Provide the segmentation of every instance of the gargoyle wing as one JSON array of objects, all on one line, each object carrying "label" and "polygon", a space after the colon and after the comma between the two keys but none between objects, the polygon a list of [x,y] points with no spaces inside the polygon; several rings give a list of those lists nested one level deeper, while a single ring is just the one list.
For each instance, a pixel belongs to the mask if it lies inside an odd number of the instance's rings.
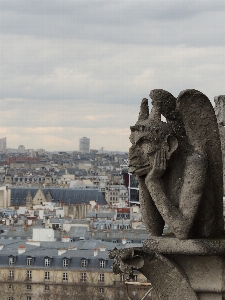
[{"label": "gargoyle wing", "polygon": [[219,230],[223,231],[223,178],[222,156],[220,139],[217,121],[214,110],[210,101],[204,94],[197,90],[189,89],[181,92],[178,97],[176,107],[183,122],[189,145],[190,143],[194,148],[194,150],[200,153],[204,153],[207,155],[208,163],[208,177],[207,182],[210,183],[210,188],[208,191],[214,200],[212,200],[215,205],[214,209],[215,217],[217,221]]}]

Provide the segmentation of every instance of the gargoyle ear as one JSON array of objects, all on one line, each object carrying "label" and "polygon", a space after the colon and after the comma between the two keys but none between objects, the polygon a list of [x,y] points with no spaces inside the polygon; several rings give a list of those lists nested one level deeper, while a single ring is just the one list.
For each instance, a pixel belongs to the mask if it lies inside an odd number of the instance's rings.
[{"label": "gargoyle ear", "polygon": [[170,158],[173,153],[177,148],[178,146],[178,142],[176,138],[171,135],[168,135],[167,137],[167,141],[168,147],[166,153],[166,158],[167,160],[170,159]]}]

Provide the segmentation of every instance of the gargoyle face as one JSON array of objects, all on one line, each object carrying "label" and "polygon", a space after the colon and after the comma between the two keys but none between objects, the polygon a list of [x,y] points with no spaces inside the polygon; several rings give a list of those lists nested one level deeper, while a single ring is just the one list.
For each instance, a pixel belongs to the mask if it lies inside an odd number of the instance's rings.
[{"label": "gargoyle face", "polygon": [[147,136],[142,136],[137,142],[130,147],[129,152],[129,172],[139,176],[147,174],[152,168],[153,167],[154,157],[156,152],[159,148],[148,138],[148,134],[145,135]]},{"label": "gargoyle face", "polygon": [[158,123],[152,123],[144,124],[140,122],[131,127],[131,131],[130,140],[132,144],[129,150],[129,172],[135,175],[141,176],[147,174],[153,167],[154,160],[156,152],[162,149],[165,151],[166,159],[168,160],[172,154],[177,148],[178,144],[177,140],[171,135],[170,130],[167,123],[162,122]]}]

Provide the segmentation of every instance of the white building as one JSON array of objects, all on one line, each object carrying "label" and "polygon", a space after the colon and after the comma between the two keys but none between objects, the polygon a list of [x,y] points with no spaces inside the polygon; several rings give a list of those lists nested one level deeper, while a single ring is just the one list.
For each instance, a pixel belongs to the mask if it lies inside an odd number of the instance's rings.
[{"label": "white building", "polygon": [[19,154],[23,154],[27,151],[25,151],[25,147],[23,145],[19,145],[18,148],[18,152]]},{"label": "white building", "polygon": [[54,238],[54,230],[51,228],[33,228],[33,235],[32,240],[35,241],[40,241],[44,242],[42,241],[48,242],[56,240]]},{"label": "white building", "polygon": [[45,154],[45,150],[41,148],[40,149],[36,149],[36,151],[38,155],[42,155]]},{"label": "white building", "polygon": [[0,140],[0,151],[4,151],[5,153],[6,149],[6,137],[2,138]]},{"label": "white building", "polygon": [[90,151],[90,138],[84,137],[82,138],[80,138],[79,141],[79,151],[83,153],[89,153]]}]

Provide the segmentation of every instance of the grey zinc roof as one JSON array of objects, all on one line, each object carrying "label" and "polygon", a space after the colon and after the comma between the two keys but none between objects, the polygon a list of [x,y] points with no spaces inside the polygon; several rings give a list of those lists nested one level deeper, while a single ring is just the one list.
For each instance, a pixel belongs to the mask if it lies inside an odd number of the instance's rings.
[{"label": "grey zinc roof", "polygon": [[[51,192],[50,193],[55,202],[59,201],[63,201],[64,202],[68,205],[69,204],[90,204],[88,203],[92,200],[98,201],[96,202],[101,205],[106,205],[107,203],[103,194],[96,189],[77,189],[57,188],[45,188],[41,190],[43,191],[46,196],[49,190]],[[12,187],[11,190],[11,205],[25,205],[26,203],[26,197],[29,190],[31,192],[31,196],[34,197],[38,189],[39,188],[16,188]]]},{"label": "grey zinc roof", "polygon": [[[58,255],[58,247],[55,246],[60,246],[59,242],[45,243],[41,243],[40,247],[17,242],[5,246],[0,252],[0,266],[9,265],[9,255],[15,256],[15,263],[12,267],[17,267],[26,266],[26,268],[45,268],[45,259],[46,257],[50,258],[50,267],[46,267],[46,270],[53,268],[63,268],[63,259],[68,257],[69,261],[69,266],[63,269],[72,269],[77,268],[82,270],[87,269],[99,269],[99,263],[101,259],[106,260],[106,266],[104,271],[111,271],[111,267],[114,261],[108,258],[108,251],[98,251],[98,255],[94,256],[94,249],[84,249],[80,250],[79,247],[75,250],[68,250],[64,253],[62,255]],[[26,250],[23,254],[18,254],[18,249],[20,245],[26,246]],[[88,263],[87,268],[81,268],[81,259],[87,259]],[[27,266],[27,260],[28,256],[33,258],[33,263],[31,266]],[[64,243],[65,248],[70,247],[72,243]],[[52,248],[48,246],[51,244]]]},{"label": "grey zinc roof", "polygon": [[[149,233],[146,231],[129,230],[116,230],[110,229],[110,231],[103,230],[102,232],[101,230],[95,231],[87,231],[85,237],[86,238],[91,238],[108,240],[119,239],[121,239],[125,237],[130,240],[144,240],[149,238]],[[94,232],[94,236],[92,235]]]},{"label": "grey zinc roof", "polygon": [[68,234],[71,238],[72,237],[84,237],[86,233],[87,229],[86,227],[82,227],[78,226],[80,227],[76,226],[77,227],[73,226],[70,228],[70,232],[69,230]]},{"label": "grey zinc roof", "polygon": [[95,217],[100,218],[110,218],[110,219],[114,218],[114,217],[116,214],[116,212],[113,213],[111,212],[106,213],[108,212],[99,212],[101,213],[97,212],[99,213],[88,213],[86,214],[86,218],[97,218]]}]

